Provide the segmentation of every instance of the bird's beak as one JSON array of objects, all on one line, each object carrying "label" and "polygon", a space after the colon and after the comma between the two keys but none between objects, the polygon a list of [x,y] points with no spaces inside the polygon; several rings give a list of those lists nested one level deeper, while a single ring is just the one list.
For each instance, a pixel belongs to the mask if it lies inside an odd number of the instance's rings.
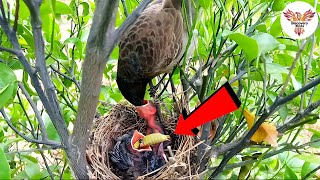
[{"label": "bird's beak", "polygon": [[136,106],[136,109],[140,117],[141,117],[147,120],[153,117],[154,117],[154,116],[156,112],[156,108],[152,102],[144,100],[145,101],[147,102],[144,105],[140,106]]},{"label": "bird's beak", "polygon": [[145,136],[141,133],[136,130],[135,130],[132,138],[131,139],[131,146],[134,150],[139,152],[148,151],[152,151],[151,146],[140,147],[136,148],[134,146],[135,143],[141,139],[143,139]]}]

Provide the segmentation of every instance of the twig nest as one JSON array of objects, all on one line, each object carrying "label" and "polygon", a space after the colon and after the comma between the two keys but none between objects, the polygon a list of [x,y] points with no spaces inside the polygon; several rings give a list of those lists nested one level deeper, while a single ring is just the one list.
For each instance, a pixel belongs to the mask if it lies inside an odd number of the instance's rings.
[{"label": "twig nest", "polygon": [[[89,144],[87,150],[87,159],[90,166],[90,177],[96,179],[122,179],[127,176],[123,172],[119,172],[110,159],[109,154],[112,150],[118,138],[125,134],[137,130],[145,135],[146,131],[146,124],[145,120],[139,117],[133,106],[126,104],[119,104],[114,106],[109,115],[95,119]],[[189,178],[197,179],[199,178],[196,173],[197,168],[196,163],[196,149],[199,144],[194,137],[178,136],[174,134],[175,123],[177,118],[174,118],[163,114],[164,120],[162,123],[164,126],[165,134],[171,135],[171,154],[165,147],[165,153],[168,158],[169,156],[170,161],[157,170],[150,172],[138,177],[137,179],[191,179]]]}]

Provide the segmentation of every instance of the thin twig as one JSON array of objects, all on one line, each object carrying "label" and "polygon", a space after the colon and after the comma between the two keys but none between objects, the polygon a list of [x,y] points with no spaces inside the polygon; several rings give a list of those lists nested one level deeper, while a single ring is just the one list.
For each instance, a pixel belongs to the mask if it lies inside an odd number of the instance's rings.
[{"label": "thin twig", "polygon": [[128,10],[126,5],[126,1],[125,0],[121,0],[121,1],[124,11],[125,16],[128,17]]},{"label": "thin twig", "polygon": [[47,147],[43,148],[37,148],[24,150],[12,151],[4,153],[6,154],[10,154],[23,153],[28,153],[32,152],[41,151],[53,150],[54,149],[50,147]]},{"label": "thin twig", "polygon": [[[281,153],[292,150],[296,150],[303,149],[309,146],[314,143],[320,142],[320,139],[316,139],[316,140],[308,142],[298,146],[295,146],[291,144],[283,144],[279,146],[284,146],[284,147],[278,150],[272,151],[266,154],[262,157],[262,161],[264,159],[266,159]],[[224,170],[229,170],[244,166],[251,163],[258,161],[261,158],[256,158],[258,159],[254,159],[242,161],[237,163],[231,164],[226,165]],[[219,166],[214,166],[216,167],[209,167],[209,170],[214,170]],[[261,146],[261,148],[268,148],[270,147]],[[247,147],[257,147],[253,145],[249,146]]]},{"label": "thin twig", "polygon": [[55,72],[61,76],[75,83],[75,84],[79,91],[80,89],[80,85],[79,80],[78,82],[74,76],[72,77],[69,76],[61,72],[57,69],[55,68],[51,65],[50,64],[50,68]]},{"label": "thin twig", "polygon": [[46,97],[50,103],[48,105],[52,111],[49,111],[48,114],[52,121],[64,146],[68,146],[69,138],[69,133],[61,111],[55,90],[54,85],[49,75],[46,65],[45,59],[44,42],[42,32],[42,23],[40,17],[40,10],[41,0],[23,0],[28,7],[30,11],[31,17],[31,22],[36,52],[35,50],[36,58],[36,68],[41,78],[45,91]]},{"label": "thin twig", "polygon": [[[309,76],[309,71],[311,66],[311,62],[313,59],[313,55],[315,44],[315,34],[313,34],[312,37],[311,44],[311,48],[309,56],[307,65],[305,71],[305,78],[304,76],[303,80],[304,78],[303,85],[304,86],[308,80]],[[302,111],[305,99],[305,94],[304,92],[301,96],[300,108],[299,111]]]},{"label": "thin twig", "polygon": [[18,25],[19,13],[20,4],[20,0],[16,0],[16,5],[15,14],[15,18],[13,27],[13,31],[15,31],[16,33]]},{"label": "thin twig", "polygon": [[48,140],[48,136],[46,130],[43,119],[42,118],[41,114],[37,108],[36,104],[33,101],[31,97],[27,91],[24,86],[21,82],[18,82],[18,85],[19,87],[22,91],[32,108],[35,114],[36,118],[38,121],[41,131],[42,139],[44,140]]},{"label": "thin twig", "polygon": [[287,77],[285,82],[282,87],[282,89],[279,94],[279,97],[282,97],[284,92],[285,92],[285,91],[290,79],[291,79],[291,76],[298,60],[300,58],[301,54],[304,49],[305,46],[307,42],[306,40],[303,40],[300,46],[298,52],[297,50],[296,56],[290,69]]},{"label": "thin twig", "polygon": [[[22,108],[24,113],[26,116],[28,121],[31,128],[31,133],[34,139],[38,138],[37,137],[36,133],[35,135],[35,130],[28,115],[24,106],[20,97],[19,93],[17,93],[17,96],[19,100],[19,103],[21,107]],[[44,162],[46,168],[51,179],[53,180],[54,178],[51,170],[47,162],[47,160],[42,150],[40,150],[40,154]],[[40,145],[38,144],[36,144],[37,148],[40,149]],[[43,137],[42,139],[46,140],[48,139],[44,139],[43,135],[42,137]]]},{"label": "thin twig", "polygon": [[227,163],[230,159],[244,148],[250,141],[250,139],[264,121],[280,107],[287,102],[292,100],[296,97],[310,89],[320,84],[320,78],[317,79],[312,81],[305,86],[293,93],[283,98],[278,96],[273,104],[269,107],[269,111],[265,112],[257,121],[249,131],[247,134],[246,133],[242,139],[241,137],[236,146],[232,150],[227,153],[219,165],[211,175],[210,178],[214,178],[221,172],[222,172]]},{"label": "thin twig", "polygon": [[295,124],[300,122],[301,118],[302,119],[311,113],[312,111],[320,106],[320,100],[311,104],[301,113],[297,113],[296,116],[287,122],[285,123],[281,126],[277,128],[278,132],[283,133],[289,129],[291,129],[291,127],[295,126]]},{"label": "thin twig", "polygon": [[0,17],[3,21],[7,21],[6,18],[5,10],[4,9],[3,2],[4,1],[0,0],[0,11],[2,15],[2,18],[0,15]]},{"label": "thin twig", "polygon": [[5,51],[10,53],[14,55],[17,55],[17,51],[13,50],[15,49],[8,48],[1,46],[0,47],[0,51]]},{"label": "thin twig", "polygon": [[32,139],[28,137],[23,134],[15,127],[13,125],[10,120],[7,116],[4,110],[5,109],[0,109],[0,112],[7,123],[12,130],[21,137],[27,141],[31,143],[42,144],[50,146],[54,149],[58,148],[62,148],[61,143],[49,140],[42,140]]}]

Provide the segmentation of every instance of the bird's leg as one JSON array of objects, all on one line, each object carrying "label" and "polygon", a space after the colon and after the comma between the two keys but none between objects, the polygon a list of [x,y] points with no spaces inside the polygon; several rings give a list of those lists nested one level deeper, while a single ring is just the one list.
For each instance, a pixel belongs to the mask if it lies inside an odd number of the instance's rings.
[{"label": "bird's leg", "polygon": [[[136,106],[136,109],[140,117],[144,118],[147,122],[148,126],[148,128],[151,128],[154,132],[158,132],[163,133],[163,131],[161,127],[156,123],[156,115],[155,115],[157,110],[153,103],[149,102],[144,105],[140,106]],[[146,130],[149,131],[150,133],[150,130]]]}]

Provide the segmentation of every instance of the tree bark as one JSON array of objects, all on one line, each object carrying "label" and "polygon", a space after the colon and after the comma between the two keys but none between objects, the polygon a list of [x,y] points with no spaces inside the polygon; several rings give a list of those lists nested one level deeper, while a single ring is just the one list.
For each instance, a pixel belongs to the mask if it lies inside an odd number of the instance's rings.
[{"label": "tree bark", "polygon": [[139,6],[126,20],[121,27],[116,30],[114,29],[115,18],[119,1],[111,0],[98,0],[96,4],[96,8],[93,19],[92,27],[90,31],[86,48],[86,56],[83,64],[83,68],[81,86],[81,91],[78,110],[73,132],[70,138],[70,149],[66,151],[69,159],[70,166],[75,175],[79,179],[87,179],[88,177],[87,173],[88,167],[86,159],[86,146],[87,146],[94,117],[96,112],[96,109],[100,92],[103,73],[105,66],[113,49],[118,42],[119,38],[125,31],[135,20],[151,1],[152,0],[144,0]]}]

